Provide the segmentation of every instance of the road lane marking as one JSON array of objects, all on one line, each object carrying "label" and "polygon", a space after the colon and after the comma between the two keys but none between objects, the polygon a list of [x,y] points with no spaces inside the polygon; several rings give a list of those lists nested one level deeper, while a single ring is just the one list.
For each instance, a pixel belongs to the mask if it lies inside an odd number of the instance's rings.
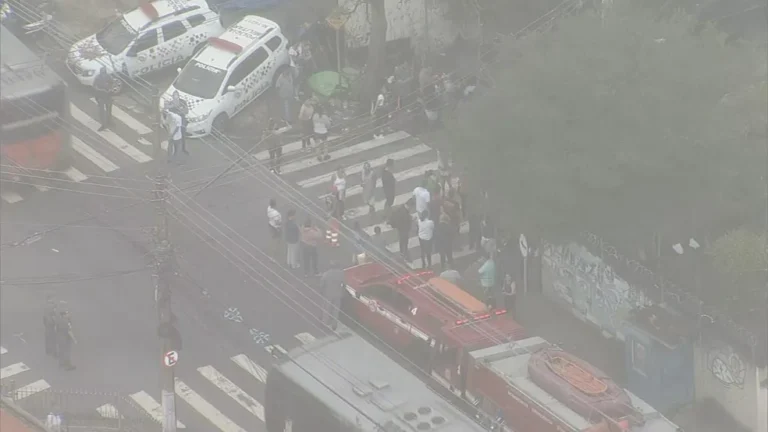
[{"label": "road lane marking", "polygon": [[72,135],[72,146],[75,151],[87,159],[104,172],[112,172],[120,168],[91,147],[89,146],[80,139]]},{"label": "road lane marking", "polygon": [[7,349],[1,346],[0,347],[0,354],[6,354],[8,352]]},{"label": "road lane marking", "polygon": [[10,204],[13,204],[18,202],[23,201],[23,197],[16,193],[11,191],[0,191],[0,199]]},{"label": "road lane marking", "polygon": [[276,355],[274,351],[277,351],[284,355],[288,353],[284,348],[279,345],[269,345],[264,347],[267,352],[272,355]]},{"label": "road lane marking", "polygon": [[104,138],[109,143],[119,150],[139,163],[146,163],[153,159],[128,143],[115,133],[108,129],[100,132],[97,130],[101,127],[100,123],[92,118],[73,104],[70,104],[71,114],[73,118]]},{"label": "road lane marking", "polygon": [[16,390],[15,400],[23,399],[50,388],[50,385],[44,380],[39,380],[32,383],[22,387]]},{"label": "road lane marking", "polygon": [[124,419],[124,417],[119,413],[118,408],[111,404],[104,404],[96,409],[97,411],[102,417],[110,419]]},{"label": "road lane marking", "polygon": [[[148,134],[153,132],[151,128],[148,127],[138,120],[134,118],[115,104],[113,104],[112,108],[112,112],[113,116],[129,127],[135,131],[140,135]],[[89,99],[94,103],[98,105],[98,103],[95,98]]]},{"label": "road lane marking", "polygon": [[35,184],[34,186],[38,191],[42,192],[46,192],[50,190],[49,188],[43,185]]},{"label": "road lane marking", "polygon": [[[425,144],[420,144],[415,146],[406,148],[368,161],[373,169],[383,166],[389,158],[395,161],[407,159],[411,157],[431,151],[433,149]],[[330,184],[333,173],[328,173],[302,180],[297,183],[301,188],[308,188],[324,184]],[[348,176],[361,173],[364,161],[347,167],[345,171]]]},{"label": "road lane marking", "polygon": [[20,362],[2,368],[0,371],[0,379],[5,379],[23,372],[31,370],[24,363]]},{"label": "road lane marking", "polygon": [[263,383],[266,383],[268,372],[263,368],[259,365],[254,362],[244,354],[240,354],[231,358],[237,365]]},{"label": "road lane marking", "polygon": [[204,377],[221,390],[227,394],[245,409],[264,422],[264,407],[256,400],[245,392],[219,372],[213,366],[204,366],[197,369]]},{"label": "road lane marking", "polygon": [[315,166],[321,165],[327,163],[332,163],[342,158],[373,149],[398,142],[411,136],[405,132],[400,132],[402,131],[387,135],[381,138],[371,140],[350,146],[344,147],[334,151],[328,152],[332,159],[325,161],[319,161],[314,157],[308,155],[302,159],[295,162],[288,163],[281,166],[281,173],[286,174],[303,170]]},{"label": "road lane marking", "polygon": [[77,169],[73,167],[68,167],[64,172],[65,175],[71,180],[75,182],[81,182],[87,180],[88,178],[87,176]]},{"label": "road lane marking", "polygon": [[[438,169],[438,162],[433,162],[395,173],[394,174],[395,179],[398,183],[403,181],[422,176],[428,171],[432,170],[433,171]],[[363,193],[363,185],[361,184],[347,188],[346,197],[347,199],[353,196],[359,195]],[[326,198],[329,194],[325,194],[317,198],[322,199]]]},{"label": "road lane marking", "polygon": [[209,403],[180,380],[176,378],[175,387],[176,394],[223,432],[245,432],[245,430],[236,424],[217,409]]},{"label": "road lane marking", "polygon": [[[302,149],[302,144],[301,140],[297,141],[286,144],[282,147],[284,155],[293,152],[298,151]],[[269,160],[269,150],[265,150],[257,153],[252,157],[260,161],[265,161]],[[337,136],[329,136],[328,141],[340,138]]]},{"label": "road lane marking", "polygon": [[[414,236],[409,238],[408,245],[408,249],[419,247],[419,241],[418,236]],[[399,242],[394,242],[387,245],[387,250],[393,253],[399,253]],[[469,225],[466,221],[460,225],[459,233],[464,234],[468,233],[469,229]]]},{"label": "road lane marking", "polygon": [[[130,396],[133,401],[143,409],[156,421],[161,424],[163,424],[163,411],[162,407],[154,398],[144,391],[136,392]],[[177,428],[182,429],[187,427],[181,422],[177,420]]]},{"label": "road lane marking", "polygon": [[[140,138],[138,141],[139,144],[146,146],[153,146],[154,144],[148,140],[144,138]],[[168,144],[167,140],[161,142],[161,149],[167,151]]]},{"label": "road lane marking", "polygon": [[305,332],[297,334],[294,337],[298,340],[303,344],[308,344],[313,342],[317,339],[314,336],[309,333]]}]

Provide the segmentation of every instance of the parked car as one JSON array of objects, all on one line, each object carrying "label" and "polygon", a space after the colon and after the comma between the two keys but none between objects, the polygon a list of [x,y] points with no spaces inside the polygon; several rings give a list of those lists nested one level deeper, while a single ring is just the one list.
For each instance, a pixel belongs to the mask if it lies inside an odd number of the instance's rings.
[{"label": "parked car", "polygon": [[161,112],[177,90],[181,99],[185,101],[188,109],[187,122],[187,132],[189,137],[198,137],[210,134],[213,128],[222,129],[228,121],[272,86],[282,70],[289,67],[290,63],[287,40],[276,23],[264,18],[250,15],[245,17],[229,28],[219,37],[211,38],[208,43],[180,72],[178,76],[162,96],[160,102]]},{"label": "parked car", "polygon": [[[210,9],[205,0],[157,0],[142,3],[139,7],[117,18],[100,31],[74,44],[71,48],[66,61],[67,66],[83,85],[92,86],[95,78],[101,68],[106,67],[109,74],[119,74],[125,78],[135,78],[185,61],[201,49],[209,38],[220,35],[224,30],[217,13]],[[118,83],[115,91],[120,91],[121,80],[114,80]]]}]

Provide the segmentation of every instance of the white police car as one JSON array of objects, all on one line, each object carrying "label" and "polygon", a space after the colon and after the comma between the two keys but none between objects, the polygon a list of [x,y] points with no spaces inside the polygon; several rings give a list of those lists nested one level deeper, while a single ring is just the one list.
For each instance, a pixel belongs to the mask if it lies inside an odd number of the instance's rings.
[{"label": "white police car", "polygon": [[249,15],[227,29],[221,36],[210,39],[208,44],[186,64],[172,84],[161,97],[159,109],[164,110],[165,104],[172,100],[174,92],[178,91],[181,99],[185,101],[189,111],[187,117],[187,134],[191,137],[210,135],[212,128],[221,129],[226,122],[273,85],[277,77],[290,63],[287,40],[282,33],[278,24],[262,17]]},{"label": "white police car", "polygon": [[[95,77],[104,65],[110,74],[117,72],[128,78],[134,78],[162,68],[183,62],[204,46],[208,38],[220,35],[224,31],[218,15],[209,8],[205,0],[157,0],[149,2],[145,1],[137,8],[119,17],[97,33],[74,44],[69,51],[66,62],[67,66],[82,84],[92,87]],[[115,80],[118,87],[122,81]]]}]

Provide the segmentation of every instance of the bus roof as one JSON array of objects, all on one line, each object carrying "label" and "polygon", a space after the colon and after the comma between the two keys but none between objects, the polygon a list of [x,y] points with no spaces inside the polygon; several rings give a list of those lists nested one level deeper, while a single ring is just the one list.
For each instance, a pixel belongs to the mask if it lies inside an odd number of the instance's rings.
[{"label": "bus roof", "polygon": [[454,284],[442,278],[435,277],[429,280],[429,286],[461,308],[467,313],[472,315],[481,314],[487,312],[488,310],[487,306],[482,302]]},{"label": "bus roof", "polygon": [[351,424],[357,424],[360,431],[435,430],[442,432],[480,432],[484,430],[472,419],[429,388],[425,383],[360,337],[345,328],[334,335],[299,348],[288,355],[292,358],[284,360],[275,367],[282,375],[294,382]]},{"label": "bus roof", "polygon": [[0,25],[0,95],[7,100],[20,98],[59,85],[63,85],[64,81],[51,69],[46,65],[43,59],[33,52],[20,40],[7,29],[4,25]]}]

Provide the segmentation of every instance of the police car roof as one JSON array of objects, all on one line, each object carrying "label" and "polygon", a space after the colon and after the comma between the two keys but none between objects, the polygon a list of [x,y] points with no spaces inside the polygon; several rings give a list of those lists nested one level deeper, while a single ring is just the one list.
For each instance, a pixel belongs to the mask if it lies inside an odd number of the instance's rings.
[{"label": "police car roof", "polygon": [[221,69],[227,69],[234,58],[239,54],[238,50],[231,48],[238,47],[244,51],[251,45],[268,35],[272,34],[275,30],[279,29],[279,25],[275,22],[259,16],[250,15],[243,18],[239,21],[231,26],[221,35],[217,39],[224,43],[210,43],[197,55],[195,59],[204,64]]},{"label": "police car roof", "polygon": [[153,22],[160,23],[163,19],[185,9],[208,9],[207,3],[203,0],[157,0],[155,1],[142,1],[139,7],[129,12],[124,14],[125,21],[134,29],[138,31]]}]

